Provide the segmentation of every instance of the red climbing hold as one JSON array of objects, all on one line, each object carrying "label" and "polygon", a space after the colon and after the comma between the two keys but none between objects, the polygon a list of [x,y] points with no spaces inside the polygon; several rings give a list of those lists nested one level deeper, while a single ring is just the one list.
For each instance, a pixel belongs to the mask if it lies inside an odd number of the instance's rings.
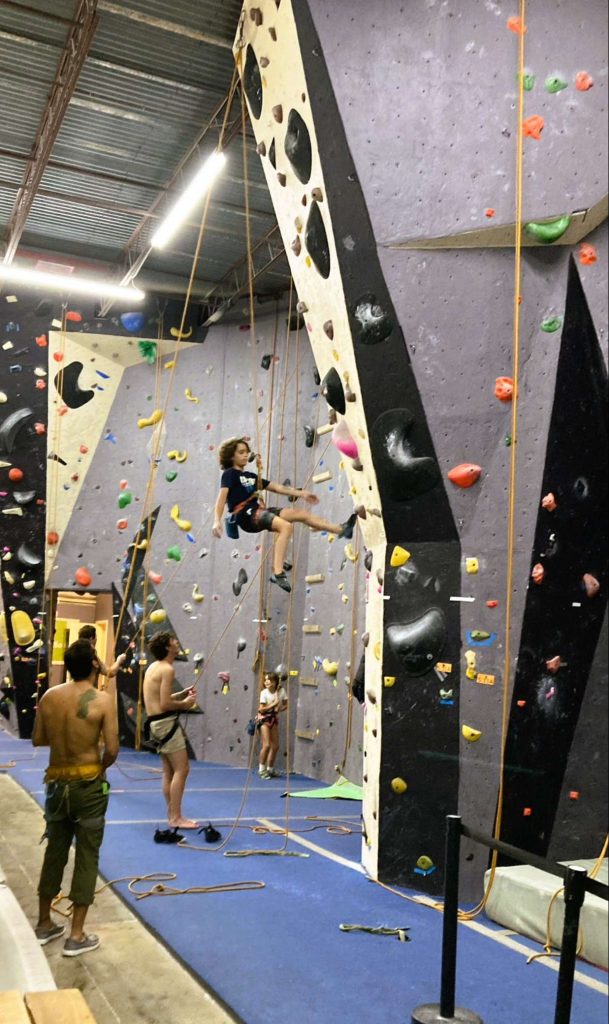
[{"label": "red climbing hold", "polygon": [[36,337],[35,341],[37,346],[43,348],[48,346],[47,335],[41,335]]},{"label": "red climbing hold", "polygon": [[545,576],[545,570],[544,566],[539,563],[537,563],[532,570],[531,577],[534,583],[538,585],[542,584],[544,580]]},{"label": "red climbing hold", "polygon": [[519,16],[511,16],[507,22],[507,28],[512,32],[516,34],[523,34],[527,32],[527,27]]},{"label": "red climbing hold", "polygon": [[598,257],[596,249],[592,244],[584,243],[580,246],[579,255],[580,263],[585,266],[589,266],[594,265],[597,261]]},{"label": "red climbing hold", "polygon": [[585,71],[581,71],[576,74],[575,82],[576,90],[584,92],[590,90],[594,85],[594,81],[591,75]]},{"label": "red climbing hold", "polygon": [[545,121],[543,117],[539,115],[532,115],[523,122],[523,132],[524,136],[537,140],[541,140],[541,134],[545,126]]},{"label": "red climbing hold", "polygon": [[89,449],[87,445],[83,444],[81,444],[79,449],[80,453],[84,455],[88,453]]},{"label": "red climbing hold", "polygon": [[448,473],[448,477],[451,482],[462,489],[467,489],[474,485],[479,479],[483,469],[475,464],[465,463],[455,467]]},{"label": "red climbing hold", "polygon": [[46,432],[46,427],[44,423],[38,422],[34,424],[34,429],[37,435],[44,435]]},{"label": "red climbing hold", "polygon": [[600,583],[592,574],[585,574],[583,577],[583,581],[587,597],[592,598],[596,597],[600,591]]},{"label": "red climbing hold", "polygon": [[513,400],[514,394],[514,382],[512,378],[503,376],[496,379],[495,388],[495,397],[504,402],[509,402]]},{"label": "red climbing hold", "polygon": [[10,481],[14,482],[18,482],[24,479],[24,474],[22,470],[18,468],[14,467],[9,470],[8,477]]},{"label": "red climbing hold", "polygon": [[485,211],[485,215],[488,219],[493,218],[496,214],[496,210],[493,208],[487,208]]},{"label": "red climbing hold", "polygon": [[543,499],[541,504],[543,509],[550,512],[554,512],[558,508],[558,504],[555,497],[554,493],[548,493]]},{"label": "red climbing hold", "polygon": [[518,707],[523,708],[526,706],[526,700],[518,700],[517,703]]},{"label": "red climbing hold", "polygon": [[87,587],[91,585],[92,581],[92,577],[90,573],[86,567],[81,567],[76,570],[75,576],[75,580],[80,586]]},{"label": "red climbing hold", "polygon": [[54,362],[55,361],[59,363],[63,361],[64,357],[63,353],[59,352],[55,352],[53,355]]},{"label": "red climbing hold", "polygon": [[59,542],[59,534],[54,531],[50,531],[47,535],[47,543],[51,546],[56,546]]},{"label": "red climbing hold", "polygon": [[82,314],[76,311],[68,311],[66,314],[66,321],[76,323],[81,323],[83,319]]},{"label": "red climbing hold", "polygon": [[499,604],[498,600],[490,600],[486,602],[488,608],[491,609],[498,608]]}]

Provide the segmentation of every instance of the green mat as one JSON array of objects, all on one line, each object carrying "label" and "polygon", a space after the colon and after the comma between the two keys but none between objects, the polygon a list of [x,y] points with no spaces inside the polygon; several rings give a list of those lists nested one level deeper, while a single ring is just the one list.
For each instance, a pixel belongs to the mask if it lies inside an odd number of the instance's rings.
[{"label": "green mat", "polygon": [[322,788],[313,790],[292,792],[282,794],[285,796],[313,799],[341,799],[359,801],[363,801],[363,787],[352,784],[349,780],[341,775],[335,784],[327,788]]}]

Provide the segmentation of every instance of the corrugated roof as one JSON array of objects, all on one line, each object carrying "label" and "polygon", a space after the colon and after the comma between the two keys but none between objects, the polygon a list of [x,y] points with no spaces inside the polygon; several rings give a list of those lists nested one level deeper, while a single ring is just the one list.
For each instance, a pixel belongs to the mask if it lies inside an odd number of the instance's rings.
[{"label": "corrugated roof", "polygon": [[[59,132],[23,235],[23,243],[77,256],[87,251],[110,262],[124,264],[127,241],[145,224],[135,247],[141,248],[179,188],[218,140],[218,122],[168,196],[163,190],[226,96],[234,71],[231,47],[241,12],[241,0],[98,0],[99,24]],[[77,5],[77,0],[22,0],[28,7],[18,10],[19,0],[11,0],[11,6],[0,6],[0,233],[5,236],[16,196],[31,153]],[[232,265],[244,259],[246,246],[242,144],[238,134],[228,151],[229,165],[214,192],[205,247],[205,280],[220,281]],[[264,237],[275,224],[273,208],[251,133],[248,129],[250,193],[253,239]],[[150,260],[151,269],[187,278],[197,237],[196,217],[181,231],[172,248]],[[157,216],[145,223],[145,214],[155,203]],[[232,117],[240,113],[237,99]],[[278,276],[287,273],[286,263]]]}]

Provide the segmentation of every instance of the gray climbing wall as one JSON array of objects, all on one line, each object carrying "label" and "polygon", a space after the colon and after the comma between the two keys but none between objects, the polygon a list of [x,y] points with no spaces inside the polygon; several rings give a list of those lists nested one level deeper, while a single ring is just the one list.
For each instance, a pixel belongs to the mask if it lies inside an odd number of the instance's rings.
[{"label": "gray climbing wall", "polygon": [[[212,327],[203,344],[183,344],[171,379],[175,343],[164,342],[159,392],[155,368],[140,357],[137,340],[78,334],[86,374],[96,367],[110,368],[104,387],[112,389],[112,362],[126,346],[132,354],[118,384],[83,479],[48,576],[53,589],[72,588],[77,566],[90,571],[93,589],[120,589],[127,548],[138,528],[143,512],[149,474],[153,427],[139,428],[138,421],[164,405],[167,388],[172,390],[163,424],[159,463],[149,507],[160,508],[145,567],[164,579],[150,590],[159,599],[149,610],[163,608],[189,659],[178,667],[178,678],[184,685],[196,679],[202,716],[188,720],[189,741],[197,758],[236,765],[248,764],[249,746],[246,725],[257,705],[257,676],[252,669],[258,650],[267,668],[283,665],[289,674],[290,728],[282,731],[282,754],[291,751],[291,764],[301,771],[333,782],[335,765],[343,760],[348,707],[352,610],[361,600],[363,576],[354,583],[352,563],[344,558],[345,542],[330,544],[327,535],[310,536],[306,528],[296,528],[293,556],[295,585],[293,601],[268,583],[270,561],[259,573],[260,559],[268,550],[263,538],[242,536],[240,542],[212,538],[213,509],[219,485],[218,444],[228,436],[246,435],[256,449],[256,409],[265,466],[268,448],[271,477],[316,491],[322,514],[346,519],[350,505],[339,470],[339,456],[327,436],[317,437],[313,448],[306,448],[304,427],[327,422],[327,406],[315,381],[311,349],[302,333],[287,331],[285,314],[258,322],[254,349],[248,325]],[[313,658],[341,661],[336,687],[321,668],[315,677],[321,682],[312,699],[318,734],[306,745],[295,736],[303,715],[310,716],[312,691],[301,686],[301,677],[313,675]],[[77,449],[89,435],[73,414],[62,423],[64,447]],[[349,767],[356,782],[361,778],[361,711],[357,705]],[[313,649],[304,639],[303,628],[316,616],[322,627]],[[324,572],[327,582],[309,593],[303,579],[311,572]],[[233,594],[232,585],[243,568],[249,579],[238,597]],[[180,529],[170,516],[175,504],[188,529]],[[328,470],[332,479],[315,486],[309,478]],[[224,693],[219,672],[230,672],[230,690]],[[196,675],[194,655],[204,654],[204,671]],[[119,498],[128,492],[132,503],[119,509]],[[167,553],[177,545],[182,557],[176,562]],[[344,604],[339,588],[344,583],[350,604]],[[247,648],[238,656],[238,641],[245,640]],[[330,631],[344,623],[338,634]]]},{"label": "gray climbing wall", "polygon": [[[361,447],[368,513],[378,501],[385,521],[361,525],[374,560],[367,616],[373,654],[368,656],[364,862],[371,872],[436,887],[440,875],[421,883],[411,869],[417,855],[437,850],[444,808],[459,809],[469,824],[491,831],[495,816],[503,699],[509,704],[527,598],[555,394],[571,258],[573,254],[605,361],[607,348],[606,110],[607,106],[606,5],[599,0],[580,8],[554,0],[535,5],[528,16],[525,119],[544,118],[540,137],[525,137],[525,222],[570,215],[572,221],[555,245],[539,245],[531,230],[523,233],[521,362],[511,673],[504,679],[508,472],[512,451],[511,405],[495,397],[495,378],[511,376],[514,294],[515,155],[520,126],[517,115],[517,37],[506,24],[514,12],[503,3],[449,0],[401,5],[385,0],[339,4],[265,1],[246,5],[235,48],[267,176],[300,297],[306,303],[309,334],[322,374],[331,366],[361,394],[363,404],[340,410]],[[382,297],[384,285],[397,316],[442,475],[463,462],[481,466],[480,481],[468,490],[446,485],[461,548],[461,579],[447,569],[451,556],[439,545],[426,552],[415,549],[414,538],[440,539],[427,510],[398,533],[373,420],[402,379],[405,406],[414,401],[410,371],[387,342],[392,309]],[[400,673],[401,700],[382,686],[394,672],[380,639],[404,601],[397,576],[387,571],[384,609],[375,596],[375,575],[386,563],[384,544],[399,537],[444,596],[447,590],[462,612],[460,622],[452,616],[436,689],[454,697],[433,702],[430,683],[418,693]],[[585,709],[597,703],[602,666],[597,656],[590,671],[590,687],[572,716],[581,714],[593,749],[605,746],[605,725]],[[597,779],[588,790],[588,827],[578,830],[583,855],[592,855],[607,798],[605,786]],[[363,289],[367,273],[372,300],[362,316],[342,313]],[[468,884],[482,875],[487,855],[468,848]],[[458,796],[448,780],[457,778],[452,747],[456,696],[458,729],[464,727],[458,758]],[[559,772],[569,773],[582,739],[580,726],[572,749],[561,750]],[[397,801],[386,793],[392,775],[401,775],[411,786]],[[418,785],[426,760],[433,762],[433,783],[423,797]],[[603,497],[594,493],[589,515],[602,515]],[[535,787],[518,813],[535,813]],[[402,725],[402,753],[396,739],[396,713]],[[356,321],[365,319],[371,335],[365,340]],[[543,744],[544,722],[529,741]],[[430,835],[428,815],[431,802],[437,806]],[[569,617],[563,621],[562,642],[569,640]],[[467,560],[476,558],[477,573],[467,572]],[[402,690],[412,691],[407,713]],[[601,408],[597,429],[607,432]],[[607,597],[604,575],[599,610]],[[607,551],[599,550],[603,573]],[[548,846],[549,832],[536,839]]]}]

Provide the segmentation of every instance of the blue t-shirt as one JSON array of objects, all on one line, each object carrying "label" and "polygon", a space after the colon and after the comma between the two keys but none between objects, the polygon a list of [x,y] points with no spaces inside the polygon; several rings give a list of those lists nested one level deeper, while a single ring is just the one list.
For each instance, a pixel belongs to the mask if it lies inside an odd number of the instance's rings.
[{"label": "blue t-shirt", "polygon": [[[258,476],[252,472],[231,468],[223,472],[221,480],[221,487],[229,490],[227,501],[229,512],[233,512],[235,508],[250,498],[258,488]],[[258,500],[252,499],[249,503],[248,508],[255,509],[259,507]],[[261,489],[265,490],[271,481],[262,479]]]}]

